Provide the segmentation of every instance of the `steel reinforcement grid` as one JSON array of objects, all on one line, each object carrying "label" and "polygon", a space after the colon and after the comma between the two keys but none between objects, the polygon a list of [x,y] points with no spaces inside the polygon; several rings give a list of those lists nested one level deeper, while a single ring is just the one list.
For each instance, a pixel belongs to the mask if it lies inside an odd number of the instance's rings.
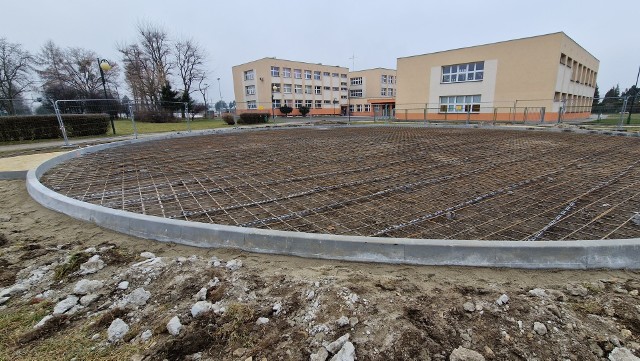
[{"label": "steel reinforcement grid", "polygon": [[121,210],[174,219],[288,231],[386,237],[531,241],[542,240],[613,239],[640,237],[640,138],[599,135],[581,135],[560,132],[402,127],[317,127],[308,129],[254,131],[200,136],[149,142],[113,148],[86,155],[58,165],[43,176],[42,183],[55,191],[78,200]]}]

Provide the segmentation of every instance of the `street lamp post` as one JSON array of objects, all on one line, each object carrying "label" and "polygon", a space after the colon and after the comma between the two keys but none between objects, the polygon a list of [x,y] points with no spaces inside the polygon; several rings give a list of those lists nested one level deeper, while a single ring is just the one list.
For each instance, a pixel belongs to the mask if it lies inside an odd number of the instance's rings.
[{"label": "street lamp post", "polygon": [[275,92],[277,91],[278,87],[275,85],[273,85],[272,90],[272,98],[271,96],[272,104],[272,119],[275,123]]},{"label": "street lamp post", "polygon": [[[101,59],[97,58],[99,70],[100,70],[101,79],[103,87],[104,94],[105,100],[109,97],[107,95],[106,84],[104,74],[104,72],[110,70],[112,67],[106,59]],[[113,133],[115,136],[116,132],[113,117],[110,116],[110,120],[112,128]]]},{"label": "street lamp post", "polygon": [[220,81],[220,77],[217,78],[217,79],[219,87],[220,108],[219,113],[220,111],[220,117],[222,114],[222,109],[223,101],[221,91]]}]

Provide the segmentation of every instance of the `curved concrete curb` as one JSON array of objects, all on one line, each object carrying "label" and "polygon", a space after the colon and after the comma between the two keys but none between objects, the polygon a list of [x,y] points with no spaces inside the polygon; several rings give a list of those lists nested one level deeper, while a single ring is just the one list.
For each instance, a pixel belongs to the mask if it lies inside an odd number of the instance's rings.
[{"label": "curved concrete curb", "polygon": [[107,144],[76,150],[48,160],[27,174],[27,189],[32,198],[47,208],[120,232],[139,237],[200,247],[220,247],[235,248],[253,252],[292,255],[304,257],[355,261],[434,265],[479,266],[542,269],[549,269],[640,268],[640,239],[523,242],[387,238],[331,235],[268,230],[174,220],[116,210],[79,201],[54,192],[40,183],[39,179],[50,168],[69,159],[108,148],[146,141],[203,134],[211,131],[193,134],[175,134],[140,140],[132,140]]}]

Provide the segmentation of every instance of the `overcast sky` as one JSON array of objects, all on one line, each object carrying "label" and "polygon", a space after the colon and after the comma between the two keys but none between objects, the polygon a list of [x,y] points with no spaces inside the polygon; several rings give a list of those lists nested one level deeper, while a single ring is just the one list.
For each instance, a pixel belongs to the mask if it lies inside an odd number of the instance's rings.
[{"label": "overcast sky", "polygon": [[102,57],[121,63],[115,44],[135,42],[137,24],[147,22],[164,27],[173,37],[188,37],[197,41],[209,55],[210,99],[218,100],[216,77],[220,77],[222,96],[227,101],[233,99],[231,66],[266,57],[353,67],[351,58],[355,53],[355,70],[378,67],[395,68],[397,58],[562,31],[600,60],[598,82],[602,95],[618,82],[622,90],[634,84],[640,63],[640,1],[544,0],[531,1],[505,0],[466,1],[388,0],[347,1],[343,0],[254,0],[216,1],[116,0],[98,1],[76,0],[6,0],[0,7],[0,36],[21,44],[35,54],[48,39],[63,47],[76,46],[93,50]]}]

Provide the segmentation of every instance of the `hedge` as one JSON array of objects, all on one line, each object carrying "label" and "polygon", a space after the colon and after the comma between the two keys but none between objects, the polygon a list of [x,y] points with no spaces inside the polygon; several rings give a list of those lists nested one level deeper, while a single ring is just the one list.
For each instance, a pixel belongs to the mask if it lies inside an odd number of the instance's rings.
[{"label": "hedge", "polygon": [[231,125],[235,125],[235,123],[233,115],[229,114],[225,114],[222,116],[223,122],[224,120],[226,124]]},{"label": "hedge", "polygon": [[175,117],[171,110],[135,110],[134,113],[134,118],[136,122],[162,123],[166,123],[181,122],[180,118]]},{"label": "hedge", "polygon": [[[31,115],[27,116],[8,116],[0,117],[0,141],[16,141],[42,139],[53,139],[62,138],[62,136],[56,115]],[[63,120],[68,137],[76,137],[98,135],[106,134],[109,128],[110,122],[109,114],[62,114]]]},{"label": "hedge", "polygon": [[268,113],[243,113],[239,115],[240,117],[238,123],[245,124],[255,124],[264,123],[268,122],[268,121],[270,114]]}]

